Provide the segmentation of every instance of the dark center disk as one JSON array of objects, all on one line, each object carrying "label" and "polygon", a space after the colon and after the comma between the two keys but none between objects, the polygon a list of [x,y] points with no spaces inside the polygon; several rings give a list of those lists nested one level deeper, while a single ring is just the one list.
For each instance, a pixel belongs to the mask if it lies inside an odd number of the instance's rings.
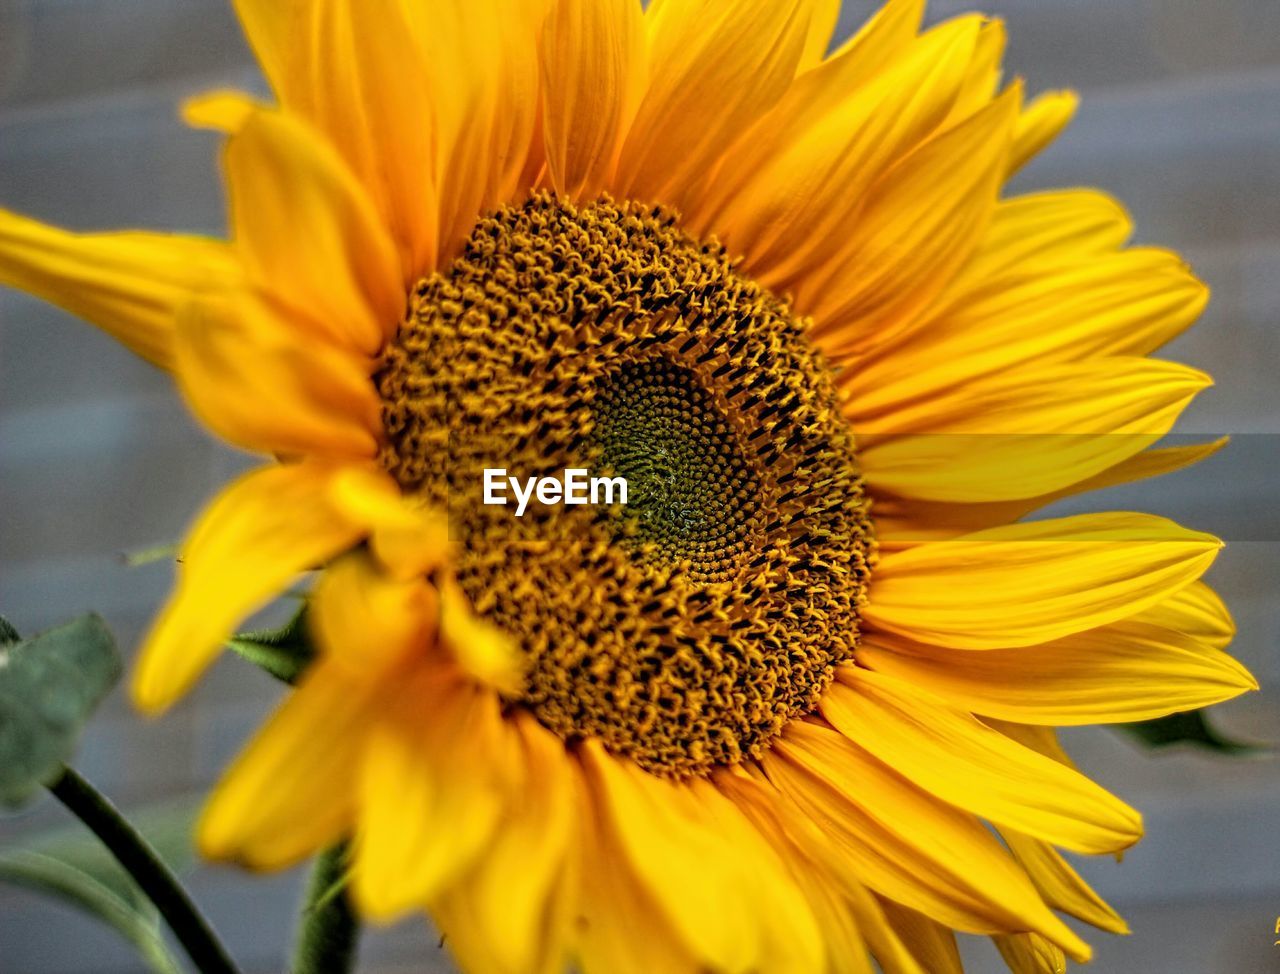
[{"label": "dark center disk", "polygon": [[629,363],[597,382],[594,411],[602,467],[628,480],[629,494],[626,518],[633,522],[632,548],[641,558],[651,545],[654,559],[669,564],[686,563],[689,578],[707,582],[732,580],[752,549],[751,540],[760,532],[760,483],[746,458],[750,453],[693,372],[662,357]]},{"label": "dark center disk", "polygon": [[[812,711],[838,663],[851,657],[875,545],[851,434],[840,414],[831,372],[786,304],[740,274],[718,245],[697,243],[660,209],[602,201],[577,208],[546,194],[481,221],[452,267],[417,286],[412,312],[376,375],[388,437],[381,460],[405,490],[448,509],[457,547],[456,576],[479,613],[517,637],[528,659],[525,690],[514,700],[567,740],[592,737],[657,774],[681,778],[758,755],[789,720]],[[486,467],[524,480],[582,467],[594,477],[626,478],[628,503],[565,505],[532,502],[520,518],[513,505],[484,504],[482,484]]]}]

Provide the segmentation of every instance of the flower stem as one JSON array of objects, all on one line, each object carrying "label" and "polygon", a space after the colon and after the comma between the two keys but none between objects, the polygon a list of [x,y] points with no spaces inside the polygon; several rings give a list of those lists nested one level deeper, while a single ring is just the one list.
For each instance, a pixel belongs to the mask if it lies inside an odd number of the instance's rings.
[{"label": "flower stem", "polygon": [[237,974],[237,969],[209,926],[177,879],[142,835],[137,832],[107,799],[75,771],[66,766],[61,776],[47,788],[96,835],[157,908],[197,969],[202,974]]},{"label": "flower stem", "polygon": [[353,969],[359,933],[359,923],[351,908],[346,889],[347,845],[342,842],[317,856],[308,884],[291,974],[345,974]]}]

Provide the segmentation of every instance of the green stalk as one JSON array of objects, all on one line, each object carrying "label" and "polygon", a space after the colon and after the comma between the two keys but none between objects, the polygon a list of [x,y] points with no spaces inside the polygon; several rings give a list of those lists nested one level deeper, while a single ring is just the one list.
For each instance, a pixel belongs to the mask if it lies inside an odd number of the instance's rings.
[{"label": "green stalk", "polygon": [[95,834],[156,907],[197,969],[202,974],[238,974],[236,967],[177,879],[142,835],[138,833],[108,800],[69,766],[57,780],[48,786],[51,793]]},{"label": "green stalk", "polygon": [[291,974],[346,974],[353,969],[359,935],[359,923],[351,907],[346,888],[347,846],[342,842],[317,857],[308,883]]}]

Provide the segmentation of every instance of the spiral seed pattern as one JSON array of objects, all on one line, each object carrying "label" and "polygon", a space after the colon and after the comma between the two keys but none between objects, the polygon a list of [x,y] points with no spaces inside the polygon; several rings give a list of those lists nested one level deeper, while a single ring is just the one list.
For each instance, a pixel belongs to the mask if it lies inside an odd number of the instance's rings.
[{"label": "spiral seed pattern", "polygon": [[[786,303],[743,276],[717,243],[692,240],[667,210],[605,199],[579,207],[543,193],[480,221],[453,266],[416,286],[412,311],[376,374],[388,437],[380,460],[406,491],[449,510],[456,546],[455,575],[479,613],[517,638],[528,660],[525,687],[512,700],[568,741],[592,737],[657,774],[683,778],[758,755],[788,721],[812,711],[838,663],[852,656],[875,546],[852,435],[838,410],[833,374]],[[625,476],[630,490],[626,506],[530,507],[524,518],[482,502],[482,470],[498,466],[523,479],[583,466],[595,476]]]}]

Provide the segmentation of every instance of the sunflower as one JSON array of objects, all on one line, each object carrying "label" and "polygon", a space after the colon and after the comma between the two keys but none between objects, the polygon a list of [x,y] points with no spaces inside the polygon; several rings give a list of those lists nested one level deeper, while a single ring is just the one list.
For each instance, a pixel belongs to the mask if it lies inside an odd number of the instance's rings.
[{"label": "sunflower", "polygon": [[[1234,629],[1222,602],[1200,580],[1221,542],[1152,515],[1120,512],[1025,520],[1055,499],[1183,468],[1221,446],[1155,447],[1208,378],[1193,368],[1145,357],[1194,322],[1208,294],[1175,253],[1127,245],[1131,223],[1114,200],[1086,189],[1003,197],[1004,182],[1067,124],[1076,99],[1056,91],[1024,104],[1022,84],[1001,82],[1003,24],[974,14],[922,30],[922,0],[894,0],[830,55],[835,0],[419,0],[237,0],[238,11],[276,100],[216,91],[186,105],[187,121],[224,133],[230,241],[142,233],[76,234],[0,215],[0,279],[86,317],[171,374],[204,424],[265,463],[224,489],[190,530],[175,591],[142,649],[132,691],[141,710],[161,712],[194,683],[241,620],[317,567],[308,613],[318,659],[213,793],[198,833],[205,854],[264,870],[282,868],[350,836],[354,900],[374,920],[428,911],[464,970],[491,972],[871,972],[960,971],[955,931],[991,935],[1014,972],[1051,971],[1090,952],[1059,912],[1114,933],[1127,928],[1058,853],[1117,854],[1141,837],[1140,815],[1079,772],[1055,742],[1054,726],[1141,720],[1225,700],[1257,685],[1224,651]],[[575,468],[628,481],[628,503],[532,504],[523,518],[481,496],[483,470],[529,477]]]}]

